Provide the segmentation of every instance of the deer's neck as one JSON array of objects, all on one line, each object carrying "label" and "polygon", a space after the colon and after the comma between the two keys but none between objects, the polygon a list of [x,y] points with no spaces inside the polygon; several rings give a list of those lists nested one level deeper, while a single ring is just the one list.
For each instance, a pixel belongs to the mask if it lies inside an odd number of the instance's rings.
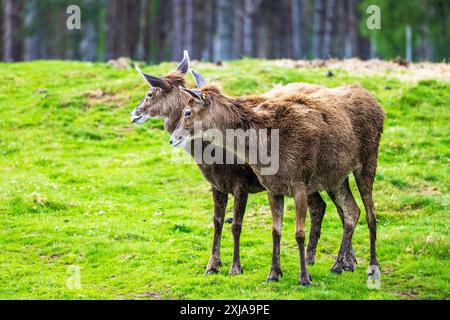
[{"label": "deer's neck", "polygon": [[270,125],[263,116],[256,111],[254,108],[265,100],[263,98],[259,99],[256,98],[251,101],[247,100],[242,101],[242,97],[237,99],[228,99],[227,105],[222,105],[216,110],[219,114],[215,114],[216,123],[212,124],[214,128],[219,130],[222,134],[219,140],[213,139],[213,143],[222,147],[246,162],[250,152],[254,152],[259,139],[259,129],[266,129]]},{"label": "deer's neck", "polygon": [[241,129],[245,131],[251,129],[255,129],[260,126],[261,120],[258,114],[254,110],[255,107],[266,100],[266,98],[254,96],[255,97],[231,98],[227,99],[227,104],[220,107],[218,121],[215,126],[224,132],[228,129],[235,130]]}]

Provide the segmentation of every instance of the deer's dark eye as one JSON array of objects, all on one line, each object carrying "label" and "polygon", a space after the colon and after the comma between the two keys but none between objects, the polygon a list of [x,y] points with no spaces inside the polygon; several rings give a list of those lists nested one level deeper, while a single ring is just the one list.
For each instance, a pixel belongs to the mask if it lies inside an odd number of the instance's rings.
[{"label": "deer's dark eye", "polygon": [[187,119],[190,117],[191,117],[192,113],[191,110],[187,109],[189,110],[185,110],[184,113],[184,118]]},{"label": "deer's dark eye", "polygon": [[147,98],[151,98],[153,94],[151,93],[153,92],[149,92],[147,95]]}]

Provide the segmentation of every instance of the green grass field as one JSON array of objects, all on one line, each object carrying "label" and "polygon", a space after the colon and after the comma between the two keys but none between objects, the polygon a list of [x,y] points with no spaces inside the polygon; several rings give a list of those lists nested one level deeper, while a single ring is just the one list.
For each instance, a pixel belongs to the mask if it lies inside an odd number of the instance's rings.
[{"label": "green grass field", "polygon": [[[449,165],[450,157],[450,83],[428,80],[415,83],[397,80],[389,74],[373,76],[352,75],[343,70],[334,70],[335,77],[326,77],[327,68],[301,70],[277,66],[261,60],[240,60],[218,67],[211,64],[197,64],[196,68],[210,78],[221,83],[228,94],[237,95],[266,92],[275,85],[293,82],[310,82],[332,87],[347,83],[359,83],[374,93],[388,114],[381,146],[374,196],[378,218],[378,251],[382,272],[381,290],[369,290],[366,285],[366,271],[369,261],[369,234],[363,211],[354,237],[354,247],[358,262],[356,271],[338,276],[329,272],[337,253],[341,239],[342,227],[334,206],[326,196],[327,208],[315,265],[309,268],[314,286],[306,288],[298,286],[298,253],[294,236],[293,199],[287,200],[281,258],[284,276],[279,283],[265,283],[270,266],[272,243],[270,214],[265,193],[250,196],[243,228],[241,253],[244,275],[234,277],[228,276],[232,255],[232,238],[229,224],[225,224],[222,245],[223,266],[219,275],[204,276],[212,241],[212,201],[208,185],[193,162],[183,163],[175,161],[160,119],[141,127],[129,125],[129,113],[146,93],[147,86],[133,70],[117,70],[106,64],[66,62],[44,62],[1,64],[0,107],[0,299],[352,299],[447,299],[450,295]],[[175,64],[165,63],[144,68],[148,72],[159,76],[174,68]],[[75,269],[79,267],[80,287],[71,286]],[[352,177],[351,182],[359,207],[363,208]],[[228,203],[227,216],[232,216],[232,202]]]}]

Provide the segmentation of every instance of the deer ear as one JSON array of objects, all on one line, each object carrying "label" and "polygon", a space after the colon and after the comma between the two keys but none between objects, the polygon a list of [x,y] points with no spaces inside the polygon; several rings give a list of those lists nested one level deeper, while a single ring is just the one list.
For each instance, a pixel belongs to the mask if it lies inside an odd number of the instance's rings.
[{"label": "deer ear", "polygon": [[180,89],[186,93],[188,94],[199,102],[204,105],[206,105],[206,99],[205,101],[206,96],[205,94],[199,91],[194,89],[195,90],[190,90],[180,86]]},{"label": "deer ear", "polygon": [[149,85],[154,87],[158,87],[166,91],[169,91],[171,87],[169,83],[166,81],[160,78],[149,75],[143,72],[142,71],[136,64],[135,67],[135,68],[140,75],[144,78]]},{"label": "deer ear", "polygon": [[181,86],[179,88],[184,92],[188,94],[192,97],[198,100],[202,99],[201,98],[201,94],[197,91],[197,92],[193,90],[190,90]]},{"label": "deer ear", "polygon": [[194,77],[198,88],[200,88],[206,85],[207,85],[207,80],[199,73],[194,70],[191,71]]},{"label": "deer ear", "polygon": [[189,68],[190,58],[189,60],[189,55],[187,50],[184,50],[184,55],[183,60],[182,60],[177,68],[177,70],[181,72],[182,74],[186,74]]}]

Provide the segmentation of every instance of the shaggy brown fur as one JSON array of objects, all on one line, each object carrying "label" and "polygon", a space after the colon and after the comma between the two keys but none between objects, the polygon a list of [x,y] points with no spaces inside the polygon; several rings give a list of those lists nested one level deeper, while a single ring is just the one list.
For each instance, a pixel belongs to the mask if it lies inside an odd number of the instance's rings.
[{"label": "shaggy brown fur", "polygon": [[[279,256],[279,246],[275,246],[281,235],[279,231],[283,196],[294,196],[296,211],[296,229],[295,236],[298,244],[300,257],[300,285],[310,285],[310,278],[306,266],[305,247],[305,224],[308,196],[325,189],[336,204],[344,224],[344,233],[337,259],[332,271],[339,272],[354,268],[351,246],[351,240],[359,215],[359,210],[349,189],[348,176],[350,172],[354,173],[365,207],[371,238],[371,265],[378,265],[375,252],[376,222],[372,198],[372,189],[376,166],[379,142],[383,127],[384,113],[372,95],[358,86],[346,86],[334,89],[318,88],[308,93],[294,94],[268,100],[261,103],[259,97],[243,98],[231,98],[223,95],[218,87],[207,85],[200,90],[206,97],[202,100],[191,98],[187,108],[191,116],[180,120],[179,128],[189,130],[192,137],[194,121],[201,121],[204,130],[213,128],[221,130],[225,134],[225,129],[280,129],[280,146],[279,150],[280,164],[278,172],[271,176],[261,174],[261,164],[251,164],[252,168],[262,185],[268,190],[269,201],[274,219],[274,250],[271,274],[280,275]],[[254,102],[258,104],[255,108],[248,105]],[[178,138],[179,132],[174,132],[173,137]]]},{"label": "shaggy brown fur", "polygon": [[[239,250],[240,234],[248,196],[249,193],[257,193],[265,190],[259,182],[256,176],[248,165],[198,164],[199,168],[204,176],[211,184],[214,203],[214,236],[211,257],[206,272],[208,274],[218,272],[221,265],[220,252],[220,242],[228,196],[231,193],[234,197],[234,215],[232,229],[234,244],[233,263],[229,273],[233,275],[242,273]],[[189,99],[179,87],[185,85],[185,74],[177,69],[160,79],[164,81],[163,88],[153,87],[150,91],[151,97],[145,99],[135,111],[139,115],[145,114],[149,117],[160,117],[164,119],[164,127],[170,134],[174,131],[182,114],[183,109]],[[311,216],[310,239],[308,243],[308,263],[313,264],[315,260],[315,253],[321,229],[321,225],[326,206],[318,192],[310,196],[309,205]],[[236,98],[243,104],[255,105],[266,100],[270,97],[290,93],[293,89],[310,91],[313,85],[297,84],[276,88],[268,93],[263,97],[255,97],[256,101],[249,97]],[[269,280],[277,280],[282,270],[276,275],[269,275]],[[209,143],[203,142],[203,148],[207,147]],[[224,157],[228,156],[224,152]]]},{"label": "shaggy brown fur", "polygon": [[[234,246],[233,263],[230,270],[230,275],[235,275],[243,273],[240,261],[240,234],[247,201],[249,193],[257,193],[265,190],[261,185],[249,166],[245,164],[228,166],[224,164],[205,165],[199,162],[198,166],[205,178],[210,182],[214,204],[214,215],[213,219],[214,229],[214,233],[211,257],[206,270],[207,274],[219,273],[219,269],[222,264],[220,257],[220,248],[221,236],[228,199],[228,194],[234,195],[234,215],[232,227],[231,226],[234,240]],[[136,109],[133,113],[136,117],[145,115],[150,118],[155,117],[160,117],[164,119],[164,127],[170,134],[175,130],[185,104],[187,103],[188,99],[180,87],[185,85],[185,74],[177,70],[161,78],[164,82],[161,86],[165,88],[153,87],[150,92],[151,97],[145,99]],[[207,147],[209,143],[203,142],[203,149]],[[192,152],[195,148],[191,148]]]}]

